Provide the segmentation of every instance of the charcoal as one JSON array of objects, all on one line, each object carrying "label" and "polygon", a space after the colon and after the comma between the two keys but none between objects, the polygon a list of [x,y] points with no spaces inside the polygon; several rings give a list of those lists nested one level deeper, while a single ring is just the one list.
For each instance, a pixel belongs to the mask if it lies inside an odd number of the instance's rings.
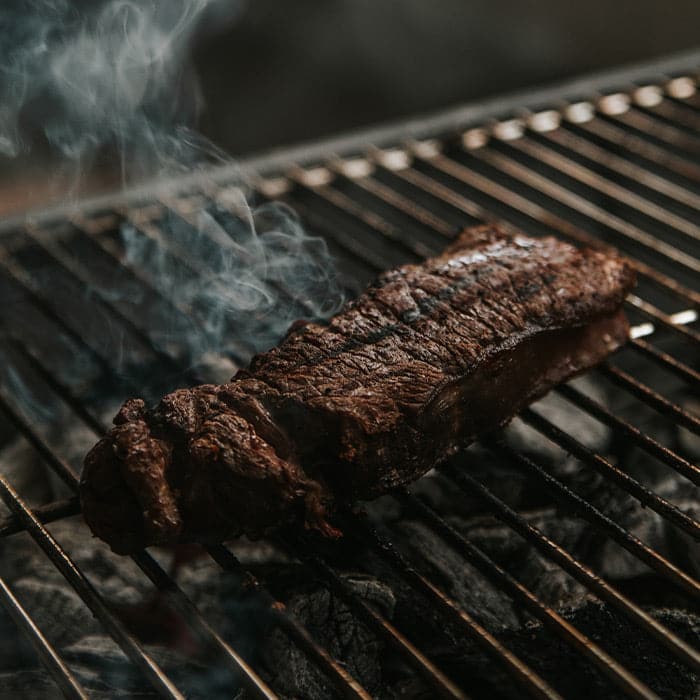
[{"label": "charcoal", "polygon": [[429,567],[432,579],[439,583],[444,591],[488,627],[499,629],[505,627],[514,628],[519,626],[520,621],[508,596],[493,587],[469,564],[464,561],[463,557],[444,544],[436,534],[421,523],[403,520],[397,527],[397,533],[400,539],[413,550],[414,557],[421,557],[423,563]]},{"label": "charcoal", "polygon": [[[700,697],[700,677],[649,635],[640,633],[639,629],[625,617],[612,611],[609,607],[596,601],[591,601],[571,612],[564,612],[564,616],[581,631],[601,646],[662,697],[671,700],[683,700]],[[615,689],[586,663],[582,661],[580,653],[554,637],[540,625],[534,625],[503,639],[519,655],[547,678],[552,678],[555,687],[568,698],[581,698],[602,697],[614,699],[627,697],[624,693]],[[700,645],[700,617],[684,611],[671,609],[649,610],[653,617],[696,648]]]},{"label": "charcoal", "polygon": [[[324,589],[294,595],[288,603],[288,611],[307,628],[310,632],[370,693],[377,694],[381,689],[381,667],[380,662],[383,645],[354,616],[347,606]],[[272,672],[272,681],[276,690],[286,697],[305,697],[323,699],[334,697],[327,685],[328,681],[322,677],[304,653],[291,644],[281,630],[274,630],[266,644],[264,657],[267,668]],[[345,580],[352,588],[356,596],[375,607],[386,617],[391,618],[393,613],[394,597],[390,588],[375,579],[354,575],[345,575]]]}]

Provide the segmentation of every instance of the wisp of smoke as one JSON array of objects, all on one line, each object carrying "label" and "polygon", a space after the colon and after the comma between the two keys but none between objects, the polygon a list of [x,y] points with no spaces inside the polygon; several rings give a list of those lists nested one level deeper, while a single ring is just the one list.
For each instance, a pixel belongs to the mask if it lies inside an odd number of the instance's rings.
[{"label": "wisp of smoke", "polygon": [[[201,104],[186,59],[193,34],[210,11],[234,13],[241,10],[241,1],[193,0],[117,0],[85,4],[82,10],[67,0],[12,0],[0,9],[0,153],[14,157],[29,148],[39,130],[45,142],[81,173],[97,158],[115,157],[125,186],[147,177],[178,175],[224,159],[219,150],[190,128]],[[296,317],[326,317],[338,308],[343,298],[325,242],[307,234],[292,211],[278,205],[252,206],[242,178],[186,222],[174,215],[159,223],[163,238],[157,245],[134,226],[124,225],[120,231],[127,264],[142,270],[177,313],[149,320],[149,329],[159,346],[174,347],[192,364],[208,353],[230,353],[234,341],[248,353],[274,344]],[[185,266],[174,264],[173,250],[186,250]],[[109,289],[110,299],[133,294],[133,289]],[[174,315],[189,319],[184,326]]]}]

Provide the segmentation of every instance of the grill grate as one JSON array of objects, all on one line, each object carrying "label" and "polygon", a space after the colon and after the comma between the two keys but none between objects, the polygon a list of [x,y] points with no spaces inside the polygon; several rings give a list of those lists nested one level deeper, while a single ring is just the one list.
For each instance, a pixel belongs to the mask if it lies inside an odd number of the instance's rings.
[{"label": "grill grate", "polygon": [[[697,310],[700,303],[700,101],[695,74],[691,70],[585,101],[549,100],[557,109],[530,111],[516,109],[420,139],[352,148],[341,155],[330,151],[313,163],[288,163],[255,179],[260,198],[285,201],[298,211],[311,230],[325,236],[340,262],[358,280],[367,281],[379,270],[434,253],[466,223],[502,220],[534,233],[550,232],[572,241],[600,247],[616,246],[632,258],[640,276],[639,293],[628,300],[634,338],[624,351],[591,374],[687,430],[700,435],[700,420],[647,379],[645,368],[655,366],[693,391],[699,387]],[[194,276],[202,275],[202,263],[165,236],[161,222],[169,216],[188,223],[200,207],[226,202],[226,183],[203,190],[190,187],[181,196],[7,228],[0,238],[0,275],[34,314],[21,324],[2,313],[2,352],[21,359],[30,373],[96,436],[105,431],[94,398],[80,392],[93,376],[86,370],[66,382],[56,363],[40,352],[36,333],[57,335],[65,349],[85,359],[85,368],[97,368],[124,395],[142,392],[139,382],[116,366],[106,346],[95,340],[95,328],[81,328],[77,310],[53,298],[27,253],[38,254],[80,292],[74,307],[88,303],[164,369],[164,385],[199,383],[198,371],[183,364],[179,356],[95,281],[94,254],[129,278],[141,290],[184,317],[189,312],[162,294],[146,269],[126,266],[114,232],[127,220],[140,235],[175,258]],[[173,699],[184,695],[89,581],[90,571],[81,571],[44,525],[80,513],[76,496],[31,508],[4,477],[0,477],[0,495],[13,513],[0,523],[0,538],[27,531],[158,694]],[[426,524],[483,575],[629,697],[650,699],[658,695],[598,643],[558,614],[412,492],[406,488],[394,494],[404,510]],[[700,653],[504,502],[481,481],[453,464],[444,466],[442,474],[587,589],[665,647],[675,659],[700,673]],[[420,571],[393,542],[371,529],[359,516],[348,514],[349,530],[428,603],[442,619],[502,667],[526,694],[542,698],[560,698],[555,687]],[[282,544],[440,697],[465,698],[474,690],[455,680],[420,648],[422,644],[356,595],[334,566],[305,537],[287,534]],[[564,513],[575,514],[696,602],[700,595],[700,581],[569,488],[545,466],[496,438],[483,446],[546,490]],[[223,544],[207,549],[214,562],[240,582],[241,595],[252,595],[266,615],[319,668],[338,696],[367,699],[370,695]],[[231,688],[241,682],[254,697],[276,697],[247,656],[222,638],[154,557],[143,551],[132,559],[222,667],[231,671]],[[535,430],[696,541],[700,540],[700,522],[576,439],[535,409],[526,409],[520,417]],[[686,455],[669,447],[569,384],[556,390],[562,397],[694,484],[700,486],[700,468]],[[0,601],[34,646],[41,661],[66,697],[86,698],[87,694],[5,582],[0,578]],[[0,410],[73,494],[78,476],[43,435],[41,426],[24,412],[11,385],[0,388]],[[243,364],[252,350],[242,337],[232,359]],[[76,239],[84,244],[76,254],[65,246]]]}]

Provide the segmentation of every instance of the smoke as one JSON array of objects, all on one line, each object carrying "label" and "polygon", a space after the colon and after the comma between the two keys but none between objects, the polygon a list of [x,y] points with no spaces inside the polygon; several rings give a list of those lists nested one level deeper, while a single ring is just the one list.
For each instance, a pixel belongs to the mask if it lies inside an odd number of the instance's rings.
[{"label": "smoke", "polygon": [[[168,177],[198,170],[229,159],[192,128],[203,104],[188,57],[193,38],[210,20],[220,26],[245,8],[241,0],[115,0],[77,4],[66,0],[12,0],[0,9],[0,154],[17,158],[41,144],[60,156],[64,167],[72,169],[76,181],[90,173],[94,164],[116,170],[124,188],[146,178]],[[175,348],[180,358],[194,365],[209,353],[244,356],[275,343],[296,317],[327,317],[343,302],[331,259],[324,242],[307,234],[293,212],[280,205],[255,206],[242,177],[213,200],[186,218],[168,212],[158,224],[159,241],[145,235],[140,228],[126,223],[119,233],[126,263],[141,272],[168,303],[172,311],[148,319],[149,331],[159,347]],[[97,291],[114,303],[144,293],[131,285],[98,287]]]},{"label": "smoke", "polygon": [[[130,180],[140,168],[151,171],[155,166],[170,170],[188,167],[207,151],[205,144],[183,132],[198,111],[198,97],[185,62],[189,43],[205,11],[216,4],[209,0],[171,0],[167,2],[115,0],[105,3],[92,3],[82,10],[69,0],[10,0],[0,12],[0,148],[5,155],[16,156],[31,146],[35,130],[40,130],[50,146],[75,163],[96,156],[102,147],[114,147]],[[232,12],[240,3],[229,3]]]}]

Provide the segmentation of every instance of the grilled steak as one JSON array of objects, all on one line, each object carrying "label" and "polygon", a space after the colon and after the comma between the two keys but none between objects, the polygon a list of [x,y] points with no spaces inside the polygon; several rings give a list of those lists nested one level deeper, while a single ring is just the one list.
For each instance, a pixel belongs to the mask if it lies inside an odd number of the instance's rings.
[{"label": "grilled steak", "polygon": [[126,402],[115,419],[115,427],[87,454],[81,485],[83,512],[91,530],[120,554],[151,544],[191,540],[216,541],[242,532],[254,537],[285,525],[305,525],[332,537],[340,534],[331,523],[334,506],[358,499],[370,499],[418,477],[481,434],[504,425],[519,410],[563,380],[594,365],[626,341],[629,326],[620,308],[635,279],[631,268],[617,256],[576,248],[553,238],[535,239],[486,226],[466,230],[443,254],[418,265],[407,265],[386,273],[326,325],[296,323],[280,346],[259,355],[228,383],[175,391],[150,410],[138,398]]}]

